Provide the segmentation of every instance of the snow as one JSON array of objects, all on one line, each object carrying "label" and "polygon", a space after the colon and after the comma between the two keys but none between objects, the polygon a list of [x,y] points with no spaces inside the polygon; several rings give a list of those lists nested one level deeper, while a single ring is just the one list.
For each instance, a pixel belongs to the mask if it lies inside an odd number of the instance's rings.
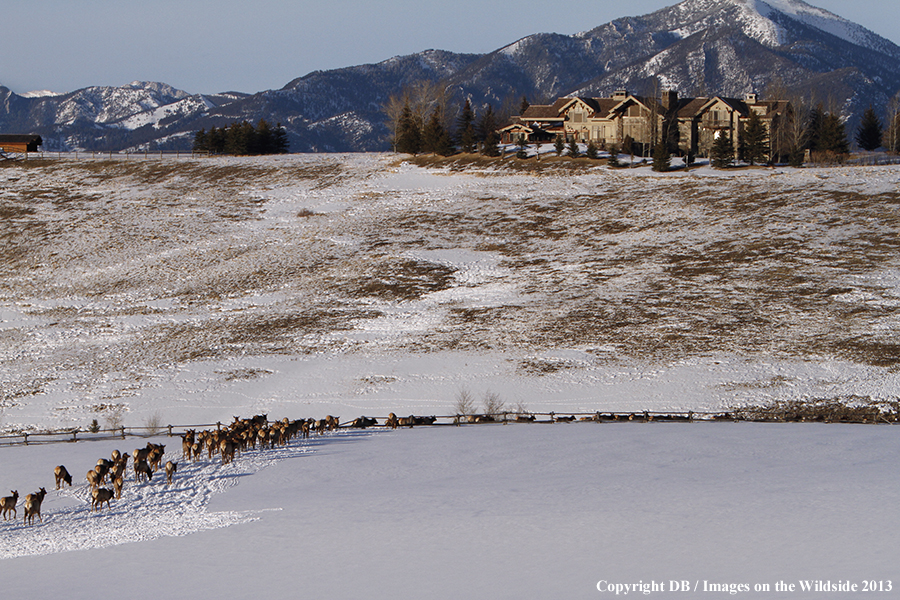
[{"label": "snow", "polygon": [[[230,422],[233,415],[301,418],[449,414],[462,390],[543,412],[722,410],[747,403],[831,397],[897,401],[898,369],[825,351],[814,340],[894,339],[900,328],[900,267],[889,243],[897,228],[898,167],[716,171],[704,166],[686,173],[653,174],[645,168],[524,171],[502,167],[462,170],[416,167],[391,155],[363,154],[104,163],[66,161],[0,168],[0,204],[8,216],[9,261],[0,275],[0,429],[5,432],[103,424],[115,406],[127,426],[140,426],[153,414],[172,424]],[[691,424],[641,423],[516,424],[336,432],[240,455],[233,464],[182,461],[179,438],[155,438],[179,464],[174,485],[129,482],[110,512],[90,513],[84,474],[101,457],[145,445],[143,439],[0,447],[0,492],[20,491],[18,521],[0,523],[0,579],[7,594],[71,595],[75,589],[147,599],[201,594],[414,598],[583,598],[599,596],[597,582],[682,581],[773,585],[764,598],[818,597],[773,591],[780,579],[890,580],[896,570],[899,482],[893,475],[899,443],[892,426],[699,422]],[[706,347],[653,354],[643,343],[674,336],[697,343],[738,295],[770,323]],[[750,260],[681,283],[653,248],[681,257],[685,272],[706,263],[684,259],[691,250],[711,255],[727,239],[759,250]],[[586,338],[560,317],[597,306],[597,297],[623,317],[635,298],[649,312],[622,337],[603,327]],[[767,297],[792,276],[768,277],[784,269],[807,279],[812,306]],[[47,487],[42,524],[26,528],[21,521],[24,495]],[[349,282],[375,279],[415,294],[357,294]],[[51,472],[58,463],[68,466],[76,485],[56,492]],[[687,308],[654,292],[653,286],[687,294]],[[767,256],[766,240],[777,240],[781,256]],[[562,322],[571,342],[554,341]],[[34,245],[19,230],[40,236]]]},{"label": "snow", "polygon": [[[296,442],[281,450],[247,452],[228,468],[203,460],[194,466],[181,462],[173,484],[127,482],[122,500],[112,500],[112,510],[90,514],[81,481],[59,493],[50,489],[43,507],[44,524],[25,528],[20,522],[0,524],[5,539],[0,568],[6,593],[16,597],[35,589],[49,598],[85,589],[100,595],[123,592],[135,599],[211,594],[373,598],[458,598],[461,593],[488,598],[597,597],[597,582],[677,581],[764,584],[774,586],[766,598],[818,597],[774,593],[776,581],[890,579],[894,574],[899,520],[893,507],[900,498],[900,486],[891,474],[900,443],[891,426],[705,424],[573,424],[420,428],[385,432],[341,432]],[[52,466],[61,462],[84,469],[122,443],[88,442],[75,445],[4,448],[0,482],[15,481],[20,493],[45,483]],[[167,458],[175,458],[178,438],[168,439]],[[657,597],[706,597],[665,592]],[[127,449],[143,441],[127,440]]]}]

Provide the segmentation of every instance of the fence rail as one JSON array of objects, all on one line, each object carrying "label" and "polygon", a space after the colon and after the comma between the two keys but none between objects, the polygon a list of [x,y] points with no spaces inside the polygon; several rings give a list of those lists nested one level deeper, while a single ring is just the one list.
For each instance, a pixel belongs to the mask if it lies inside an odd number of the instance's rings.
[{"label": "fence rail", "polygon": [[[637,411],[569,412],[514,412],[459,414],[424,417],[435,421],[424,426],[462,426],[488,424],[535,423],[557,423],[570,421],[603,423],[626,422],[650,423],[683,422],[689,423],[704,422],[740,422],[773,423],[801,422],[873,424],[898,424],[900,417],[897,412],[855,417],[822,415],[815,417],[803,417],[783,411],[761,412],[757,410],[744,411],[740,410],[711,412],[703,411]],[[231,424],[219,422],[211,424],[171,425],[152,427],[124,427],[94,430],[75,428],[58,431],[28,432],[0,435],[0,446],[37,445],[55,443],[67,443],[164,436],[180,436],[189,429],[226,428]],[[377,420],[377,425],[367,427],[385,428],[388,417],[369,417]],[[340,428],[354,428],[354,420],[340,423]],[[411,427],[407,424],[398,427]],[[413,427],[422,426],[414,423]]]},{"label": "fence rail", "polygon": [[9,156],[9,158],[28,160],[56,160],[60,159],[75,160],[133,160],[206,158],[214,155],[208,152],[180,151],[144,151],[122,152],[78,151],[58,152],[48,151],[41,151],[37,152],[16,153]]}]

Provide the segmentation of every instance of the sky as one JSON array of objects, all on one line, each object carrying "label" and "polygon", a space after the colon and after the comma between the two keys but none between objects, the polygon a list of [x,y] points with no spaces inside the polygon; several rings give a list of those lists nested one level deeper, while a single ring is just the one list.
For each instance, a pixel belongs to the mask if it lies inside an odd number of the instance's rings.
[{"label": "sky", "polygon": [[[465,53],[488,53],[530,34],[547,32],[572,34],[596,27],[617,18],[642,15],[675,4],[677,0],[632,0],[626,4],[609,0],[570,0],[564,6],[537,0],[520,0],[514,3],[471,0],[435,3],[416,0],[333,0],[326,2],[284,0],[82,0],[0,0],[4,53],[0,65],[0,84],[19,94],[41,89],[61,93],[96,85],[120,86],[133,81],[160,81],[191,93],[250,92],[281,88],[290,81],[311,72],[371,63],[432,48]],[[845,0],[814,0],[810,3],[833,12],[900,44],[900,15],[896,0],[865,0],[848,4]]]}]

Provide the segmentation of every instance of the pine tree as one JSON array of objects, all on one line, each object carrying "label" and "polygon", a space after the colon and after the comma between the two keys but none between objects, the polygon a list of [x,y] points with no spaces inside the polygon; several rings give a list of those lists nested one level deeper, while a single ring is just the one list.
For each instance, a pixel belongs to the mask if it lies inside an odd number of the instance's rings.
[{"label": "pine tree", "polygon": [[207,133],[205,129],[201,129],[195,133],[192,149],[195,152],[210,152],[209,141]]},{"label": "pine tree", "polygon": [[489,157],[496,157],[500,156],[499,140],[497,136],[496,132],[492,131],[488,133],[482,145],[482,154]]},{"label": "pine tree", "polygon": [[721,130],[716,137],[710,152],[710,156],[714,167],[722,169],[731,165],[734,159],[734,149],[731,137]]},{"label": "pine tree", "polygon": [[749,162],[751,166],[760,163],[767,162],[769,154],[768,132],[766,127],[756,112],[752,111],[745,127],[743,125],[741,134],[743,155],[745,160]]},{"label": "pine tree", "polygon": [[588,159],[595,160],[599,158],[599,152],[597,147],[593,141],[589,141],[586,150],[585,155]]},{"label": "pine tree", "polygon": [[428,153],[439,154],[440,147],[445,136],[445,131],[440,119],[441,109],[438,105],[434,110],[424,128],[422,134],[421,151]]},{"label": "pine tree", "polygon": [[420,131],[408,102],[407,102],[403,109],[399,120],[398,125],[395,143],[395,148],[397,152],[415,155],[420,152],[422,140]]},{"label": "pine tree", "polygon": [[825,113],[819,133],[817,137],[819,151],[840,155],[849,153],[849,145],[847,140],[844,122],[838,115],[831,113]]},{"label": "pine tree", "polygon": [[496,134],[496,130],[498,129],[498,122],[492,105],[488,104],[481,116],[476,127],[476,138],[478,142],[485,142],[491,134]]},{"label": "pine tree", "polygon": [[608,166],[616,168],[621,166],[619,159],[619,150],[617,146],[613,145],[608,149],[609,155],[607,162]]},{"label": "pine tree", "polygon": [[659,141],[654,148],[652,170],[659,172],[666,172],[670,170],[671,166],[671,156],[668,149],[668,145],[663,141]]},{"label": "pine tree", "polygon": [[516,157],[520,159],[528,159],[528,144],[525,138],[524,134],[520,134],[517,141],[517,148]]},{"label": "pine tree", "polygon": [[858,129],[855,140],[861,149],[868,151],[873,151],[881,146],[884,129],[880,120],[871,106],[864,112],[863,117]]},{"label": "pine tree", "polygon": [[474,114],[468,99],[465,102],[463,109],[457,121],[457,142],[462,153],[475,153],[476,142],[474,127]]},{"label": "pine tree", "polygon": [[277,124],[273,134],[273,153],[278,154],[284,154],[289,152],[289,142],[286,130],[279,121]]},{"label": "pine tree", "polygon": [[523,96],[521,101],[519,114],[520,116],[524,114],[530,106],[530,104],[525,96]]},{"label": "pine tree", "polygon": [[558,157],[562,155],[562,154],[565,149],[565,143],[562,135],[557,135],[554,142],[554,148],[555,152]]},{"label": "pine tree", "polygon": [[578,158],[581,154],[577,140],[575,136],[572,136],[567,148],[566,155],[571,158]]}]

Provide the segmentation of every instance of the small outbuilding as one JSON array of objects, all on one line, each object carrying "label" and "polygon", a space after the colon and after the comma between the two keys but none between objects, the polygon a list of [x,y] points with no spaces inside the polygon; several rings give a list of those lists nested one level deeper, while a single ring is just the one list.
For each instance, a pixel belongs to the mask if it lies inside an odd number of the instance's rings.
[{"label": "small outbuilding", "polygon": [[40,135],[30,134],[0,134],[0,151],[5,152],[25,153],[28,152],[37,152],[42,143],[42,139]]}]

